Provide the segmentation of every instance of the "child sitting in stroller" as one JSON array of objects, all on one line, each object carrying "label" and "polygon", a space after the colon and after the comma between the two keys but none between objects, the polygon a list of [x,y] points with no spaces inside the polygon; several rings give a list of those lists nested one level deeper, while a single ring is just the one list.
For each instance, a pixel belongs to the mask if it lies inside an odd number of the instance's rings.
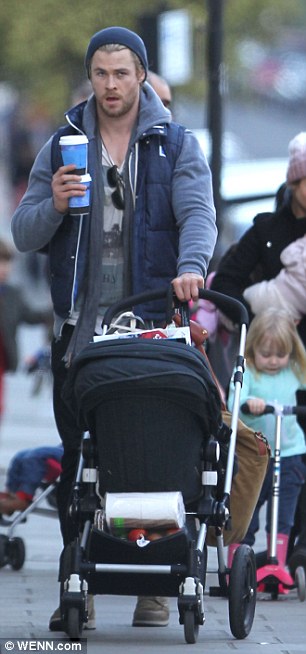
[{"label": "child sitting in stroller", "polygon": [[45,446],[29,449],[22,450],[16,453],[9,465],[6,482],[6,490],[0,493],[0,514],[11,515],[16,511],[23,511],[29,506],[37,489],[40,485],[42,480],[51,481],[60,474],[61,470],[60,464],[63,452],[63,446],[60,444],[56,446]]}]

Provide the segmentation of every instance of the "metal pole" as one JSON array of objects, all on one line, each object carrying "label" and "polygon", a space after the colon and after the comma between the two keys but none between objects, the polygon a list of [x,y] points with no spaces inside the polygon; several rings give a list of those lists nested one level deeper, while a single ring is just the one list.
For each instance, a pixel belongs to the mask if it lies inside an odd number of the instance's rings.
[{"label": "metal pole", "polygon": [[221,185],[222,155],[222,95],[221,90],[223,35],[223,0],[208,0],[208,30],[207,53],[207,61],[209,88],[208,91],[208,127],[210,134],[212,147],[210,165],[212,173],[214,198],[217,216],[217,222],[219,229],[222,227],[222,208]]}]

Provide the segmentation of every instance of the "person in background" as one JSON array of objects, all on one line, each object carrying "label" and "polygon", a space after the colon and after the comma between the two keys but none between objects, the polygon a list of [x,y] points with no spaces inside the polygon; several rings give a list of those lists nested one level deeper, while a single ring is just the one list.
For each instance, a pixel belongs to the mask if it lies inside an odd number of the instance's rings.
[{"label": "person in background", "polygon": [[266,308],[271,307],[275,308],[286,309],[297,323],[306,315],[306,296],[305,292],[306,282],[306,235],[289,244],[282,252],[280,256],[281,261],[284,267],[275,278],[258,282],[246,288],[243,293],[243,297],[249,304],[254,315]]},{"label": "person in background", "polygon": [[[56,470],[58,476],[61,470],[60,464],[63,452],[63,448],[61,444],[57,446],[46,446],[22,450],[16,453],[10,462],[7,473],[6,480],[6,487],[5,491],[0,493],[0,514],[10,515],[16,511],[23,511],[28,507],[33,499],[35,492],[44,479],[48,480],[48,476],[52,470],[52,476]],[[59,464],[56,467],[55,463]]]},{"label": "person in background", "polygon": [[[286,179],[286,188],[282,190],[282,200],[278,202],[275,211],[258,214],[253,221],[253,225],[249,228],[230,252],[225,253],[218,266],[211,286],[212,290],[222,292],[241,301],[249,309],[250,318],[254,317],[250,307],[243,295],[245,288],[250,285],[250,278],[259,271],[258,281],[274,279],[284,266],[281,259],[281,253],[290,244],[306,234],[306,132],[301,132],[289,142],[289,156]],[[298,330],[305,346],[306,344],[306,316],[303,316],[298,326]]]},{"label": "person in background", "polygon": [[170,110],[171,105],[172,101],[172,95],[170,87],[167,81],[159,75],[152,71],[148,71],[147,80],[149,84],[150,84],[157,94],[166,108]]},{"label": "person in background", "polygon": [[4,240],[0,238],[0,419],[4,410],[4,388],[5,374],[8,372],[15,372],[17,368],[19,356],[17,342],[17,332],[20,325],[25,323],[31,325],[42,324],[49,328],[52,318],[52,314],[50,310],[36,310],[29,306],[24,300],[20,288],[10,282],[10,278],[14,256],[13,248]]},{"label": "person in background", "polygon": [[34,147],[32,140],[30,127],[24,123],[21,117],[25,112],[25,107],[18,106],[11,117],[9,133],[9,153],[8,166],[9,178],[12,188],[14,208],[18,205],[27,187],[30,171],[33,165],[35,157]]},{"label": "person in background", "polygon": [[[258,214],[254,219],[253,224],[229,252],[225,253],[219,264],[211,286],[212,290],[219,291],[236,298],[245,304],[249,311],[250,320],[254,317],[250,306],[243,295],[244,290],[255,281],[274,280],[284,267],[281,256],[284,250],[291,244],[306,235],[306,132],[299,132],[290,142],[288,148],[289,156],[285,183],[278,190],[276,196],[276,207],[274,211]],[[297,523],[302,523],[302,532],[297,528],[292,539],[292,547],[297,534],[299,533],[295,547],[304,549],[303,557],[306,569],[306,530],[305,526],[306,508],[306,483],[301,492],[296,519]],[[297,325],[298,333],[306,347],[306,317],[304,314]],[[298,402],[305,404],[304,391],[298,391]],[[225,367],[221,360],[219,369],[213,364],[217,376],[220,368],[221,376]],[[298,418],[306,434],[305,419]]]},{"label": "person in background", "polygon": [[8,142],[9,146],[8,159],[6,163],[13,194],[12,199],[15,207],[18,205],[27,187],[29,175],[37,153],[46,139],[49,138],[52,131],[52,124],[48,109],[43,103],[32,103],[25,100],[25,98],[20,98],[13,111],[10,118],[8,133]]},{"label": "person in background", "polygon": [[[254,513],[243,542],[253,547],[256,533],[259,529],[259,510],[267,501],[266,527],[268,548],[270,536],[274,455],[275,418],[274,414],[263,414],[265,406],[277,402],[282,405],[296,405],[296,391],[301,388],[306,389],[306,352],[293,320],[286,311],[277,309],[268,309],[256,315],[249,328],[246,343],[246,366],[240,398],[241,406],[247,403],[250,414],[240,412],[240,418],[255,431],[261,432],[266,436],[271,447],[272,456]],[[282,424],[281,445],[281,458],[277,547],[277,558],[280,566],[285,565],[290,532],[293,525],[299,495],[306,478],[306,447],[304,434],[294,415],[286,416]],[[232,410],[234,399],[233,383],[229,386],[228,409]],[[238,545],[233,543],[228,549],[228,562],[230,567],[233,555]]]},{"label": "person in background", "polygon": [[92,88],[89,80],[87,79],[83,81],[82,81],[73,91],[71,95],[71,105],[72,107],[78,104],[87,100],[89,96],[92,92]]},{"label": "person in background", "polygon": [[[172,121],[170,114],[146,79],[148,71],[147,53],[143,40],[135,33],[123,27],[109,27],[98,32],[90,39],[84,63],[93,92],[88,100],[67,112],[67,127],[61,129],[46,144],[36,158],[30,177],[28,190],[12,218],[12,233],[17,248],[24,252],[48,246],[50,263],[51,289],[55,317],[52,350],[52,367],[54,383],[54,412],[58,430],[64,445],[61,480],[59,485],[58,504],[64,547],[74,539],[76,527],[68,516],[69,498],[76,470],[82,430],[62,399],[62,391],[70,361],[89,343],[95,333],[100,333],[103,316],[108,306],[131,294],[167,287],[172,282],[174,292],[181,301],[196,300],[204,282],[217,237],[210,170],[196,138],[190,131]],[[60,135],[85,132],[89,140],[88,169],[93,181],[90,214],[83,219],[69,215],[68,198],[85,195],[85,189],[72,164],[63,166],[59,144]],[[169,619],[169,607],[166,598],[141,598],[137,602],[133,620],[135,626],[166,626]],[[147,326],[158,325],[164,318],[164,306],[154,303],[140,306],[139,313]],[[50,619],[50,630],[63,630],[61,615],[58,608]],[[95,628],[93,601],[89,596],[87,627]]]}]

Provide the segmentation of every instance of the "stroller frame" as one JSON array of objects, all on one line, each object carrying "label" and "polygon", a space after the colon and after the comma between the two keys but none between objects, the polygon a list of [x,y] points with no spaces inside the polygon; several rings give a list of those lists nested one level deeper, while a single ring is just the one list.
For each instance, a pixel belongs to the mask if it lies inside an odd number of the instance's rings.
[{"label": "stroller frame", "polygon": [[7,527],[7,534],[0,533],[0,568],[9,565],[16,571],[20,570],[24,565],[26,554],[26,550],[24,540],[19,536],[15,536],[14,533],[18,525],[26,522],[28,518],[32,513],[46,517],[58,518],[58,512],[52,503],[50,507],[40,507],[41,503],[49,498],[56,489],[59,477],[48,483],[43,481],[39,487],[39,491],[27,508],[19,512],[11,518],[1,516],[0,521],[0,527]]},{"label": "stroller frame", "polygon": [[[226,567],[223,546],[223,530],[230,527],[230,496],[234,465],[240,394],[244,369],[244,351],[248,318],[245,307],[238,301],[213,291],[200,290],[200,297],[212,301],[240,327],[240,343],[234,380],[235,397],[232,415],[231,433],[226,432],[225,425],[218,434],[210,434],[202,450],[201,494],[186,510],[186,528],[143,546],[142,542],[133,543],[108,533],[104,526],[99,531],[93,523],[97,505],[97,492],[98,474],[96,456],[96,443],[90,428],[84,435],[69,513],[78,528],[79,534],[72,543],[65,548],[62,554],[60,570],[61,592],[61,615],[66,632],[70,638],[79,638],[82,632],[83,623],[88,620],[87,603],[87,594],[153,595],[178,596],[179,623],[183,625],[186,643],[196,643],[199,627],[205,622],[204,598],[207,564],[207,532],[209,527],[214,527],[217,544],[219,589],[211,589],[211,594],[227,596],[229,600],[229,620],[232,633],[237,639],[245,638],[250,632],[254,618],[256,599],[256,573],[254,552],[248,545],[241,545],[236,552],[235,563],[230,570]],[[137,295],[114,305],[107,311],[103,323],[103,333],[106,334],[114,316],[128,308],[136,306],[144,301],[167,298],[166,323],[171,323],[173,296],[172,292],[158,291]],[[228,453],[222,493],[218,495],[216,490],[219,479],[218,467],[220,452],[220,442],[227,440]],[[182,326],[189,325],[187,305],[178,303],[178,309],[181,314]],[[83,365],[87,355],[86,348],[81,355]],[[71,385],[74,389],[76,374],[74,369]],[[195,528],[196,518],[200,528]],[[194,349],[184,345],[190,351]]]}]

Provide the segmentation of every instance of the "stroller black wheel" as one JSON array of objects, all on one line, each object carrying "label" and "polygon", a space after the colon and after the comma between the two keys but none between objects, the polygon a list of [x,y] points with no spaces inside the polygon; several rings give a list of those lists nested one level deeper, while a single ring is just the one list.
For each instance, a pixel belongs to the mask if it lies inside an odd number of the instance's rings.
[{"label": "stroller black wheel", "polygon": [[14,570],[20,570],[23,566],[25,559],[25,545],[23,540],[19,537],[15,537],[9,540],[8,547],[8,555],[9,563]]},{"label": "stroller black wheel", "polygon": [[199,629],[199,624],[196,623],[195,615],[194,611],[190,610],[186,610],[184,614],[184,633],[185,639],[188,644],[195,644],[197,640]]},{"label": "stroller black wheel", "polygon": [[8,546],[8,538],[5,534],[0,534],[0,568],[5,566],[8,562],[7,552]]},{"label": "stroller black wheel", "polygon": [[256,578],[256,571],[255,556],[253,550],[247,545],[240,545],[235,553],[230,574],[229,587],[229,618],[231,631],[234,637],[238,639],[244,639],[250,632],[254,618],[256,602],[256,589],[257,585]]},{"label": "stroller black wheel", "polygon": [[76,607],[71,607],[67,609],[67,616],[66,620],[67,628],[66,630],[68,635],[71,639],[80,639],[82,632],[82,627],[81,614],[80,610]]}]

